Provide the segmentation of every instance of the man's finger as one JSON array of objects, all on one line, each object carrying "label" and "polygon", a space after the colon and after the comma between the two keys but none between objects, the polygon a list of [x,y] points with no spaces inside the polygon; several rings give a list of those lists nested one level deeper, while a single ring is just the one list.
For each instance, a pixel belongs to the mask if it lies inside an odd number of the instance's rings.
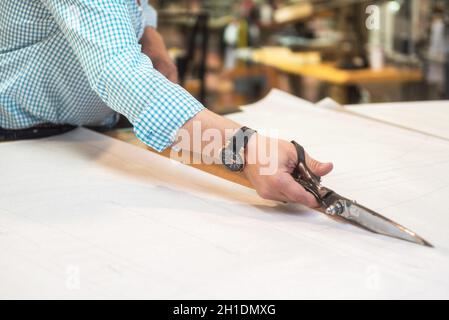
[{"label": "man's finger", "polygon": [[268,192],[262,192],[258,191],[259,196],[260,196],[264,199],[277,201],[286,202],[291,202],[291,200],[282,193],[278,191],[275,191],[271,190]]},{"label": "man's finger", "polygon": [[288,174],[285,178],[285,182],[280,190],[283,195],[287,198],[289,202],[300,203],[310,207],[315,208],[319,206],[318,202],[312,194],[308,192]]},{"label": "man's finger", "polygon": [[319,176],[323,176],[327,174],[332,171],[333,167],[333,163],[322,163],[312,158],[307,154],[306,155],[306,160],[307,166],[311,169],[313,173]]}]

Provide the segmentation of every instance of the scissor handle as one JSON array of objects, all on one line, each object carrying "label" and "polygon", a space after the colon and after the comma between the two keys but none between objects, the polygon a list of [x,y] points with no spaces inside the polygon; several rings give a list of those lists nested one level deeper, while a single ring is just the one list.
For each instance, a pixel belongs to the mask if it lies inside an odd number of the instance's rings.
[{"label": "scissor handle", "polygon": [[334,203],[340,196],[333,191],[321,185],[321,178],[313,173],[309,168],[306,163],[305,151],[303,147],[294,141],[290,142],[295,146],[298,158],[296,167],[292,173],[292,177],[307,191],[314,195],[318,202],[325,209]]},{"label": "scissor handle", "polygon": [[[297,154],[297,163],[294,170],[292,174],[292,175],[295,179],[303,177],[302,178],[306,180],[311,180],[310,182],[318,185],[321,181],[321,178],[313,173],[308,167],[306,162],[305,151],[303,147],[295,141],[294,140],[290,142],[295,146],[295,147]],[[300,171],[305,171],[303,172]]]},{"label": "scissor handle", "polygon": [[320,181],[321,179],[310,170],[306,163],[305,151],[303,147],[295,141],[290,141],[295,147],[297,154],[297,164],[294,170],[291,175],[299,184],[305,188],[305,190],[313,194],[319,203],[323,203],[322,198],[320,192]]}]

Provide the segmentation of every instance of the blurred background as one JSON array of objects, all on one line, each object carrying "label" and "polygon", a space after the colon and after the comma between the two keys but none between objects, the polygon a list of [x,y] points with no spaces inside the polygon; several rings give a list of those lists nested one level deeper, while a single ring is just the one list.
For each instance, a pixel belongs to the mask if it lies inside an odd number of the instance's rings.
[{"label": "blurred background", "polygon": [[438,100],[449,98],[449,54],[448,49],[449,23],[449,1],[435,0],[395,0],[391,1],[337,0],[327,1],[319,0],[148,0],[158,10],[158,27],[165,40],[171,55],[177,64],[182,85],[211,109],[222,114],[235,111],[240,106],[260,99],[272,88],[278,88],[313,102],[329,97],[343,104],[353,104],[375,102]]}]

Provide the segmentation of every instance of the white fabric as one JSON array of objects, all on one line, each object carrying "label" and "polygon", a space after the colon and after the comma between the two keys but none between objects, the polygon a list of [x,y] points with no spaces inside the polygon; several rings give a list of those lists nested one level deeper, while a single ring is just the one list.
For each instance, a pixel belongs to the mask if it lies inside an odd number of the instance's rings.
[{"label": "white fabric", "polygon": [[426,134],[437,136],[449,140],[449,100],[447,101],[434,101],[390,103],[367,104],[361,105],[347,105],[344,109],[354,113],[374,119],[379,120]]}]

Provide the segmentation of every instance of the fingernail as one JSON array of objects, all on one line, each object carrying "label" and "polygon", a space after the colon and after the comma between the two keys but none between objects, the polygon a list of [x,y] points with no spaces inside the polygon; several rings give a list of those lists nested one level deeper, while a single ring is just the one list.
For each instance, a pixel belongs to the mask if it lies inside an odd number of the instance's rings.
[{"label": "fingernail", "polygon": [[324,163],[321,163],[320,165],[320,169],[325,169],[330,166],[332,166],[332,163],[328,162]]}]

